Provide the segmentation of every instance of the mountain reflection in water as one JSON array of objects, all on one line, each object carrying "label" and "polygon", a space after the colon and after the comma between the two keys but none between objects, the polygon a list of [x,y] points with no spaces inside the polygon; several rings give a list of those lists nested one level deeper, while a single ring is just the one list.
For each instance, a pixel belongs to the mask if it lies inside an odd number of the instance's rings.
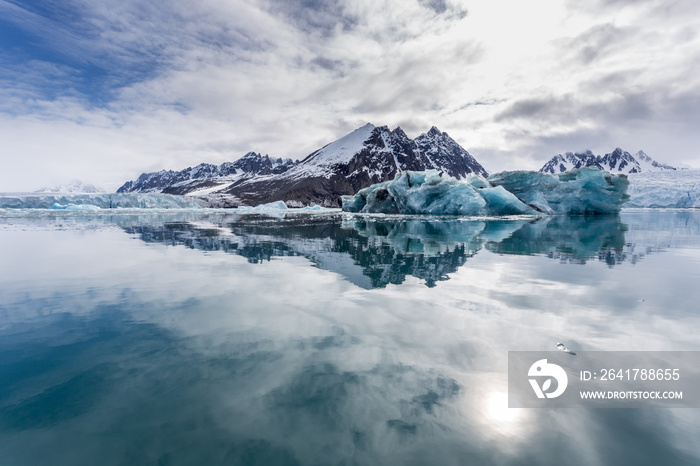
[{"label": "mountain reflection in water", "polygon": [[339,273],[362,288],[380,288],[390,284],[402,284],[409,275],[423,280],[428,287],[436,286],[437,282],[446,280],[472,257],[484,248],[497,254],[542,255],[572,263],[585,263],[590,260],[604,261],[611,266],[628,260],[636,262],[643,254],[635,253],[625,242],[627,227],[617,215],[554,217],[535,219],[475,220],[398,217],[334,216],[292,216],[280,219],[261,216],[237,216],[214,223],[188,222],[165,222],[160,224],[123,226],[125,230],[146,242],[185,246],[204,251],[222,251],[243,256],[253,264],[280,256],[304,256],[321,268]]}]

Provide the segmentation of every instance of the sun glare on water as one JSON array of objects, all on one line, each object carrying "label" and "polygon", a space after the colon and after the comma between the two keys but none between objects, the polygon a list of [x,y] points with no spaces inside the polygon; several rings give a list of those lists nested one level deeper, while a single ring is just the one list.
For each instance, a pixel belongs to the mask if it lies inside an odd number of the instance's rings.
[{"label": "sun glare on water", "polygon": [[487,422],[497,431],[503,434],[513,435],[517,433],[519,425],[523,417],[522,409],[508,407],[508,397],[507,393],[501,392],[492,392],[487,396],[485,404],[485,417]]}]

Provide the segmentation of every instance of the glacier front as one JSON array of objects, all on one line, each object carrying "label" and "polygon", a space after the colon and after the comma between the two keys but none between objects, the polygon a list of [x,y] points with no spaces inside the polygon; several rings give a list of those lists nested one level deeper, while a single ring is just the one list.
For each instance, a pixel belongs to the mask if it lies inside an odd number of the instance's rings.
[{"label": "glacier front", "polygon": [[435,171],[414,172],[408,171],[399,174],[393,180],[373,185],[363,189],[353,196],[343,196],[343,211],[367,213],[452,215],[489,216],[547,214],[618,213],[623,203],[629,199],[627,192],[628,183],[626,175],[614,175],[591,168],[584,168],[554,175],[530,171],[519,171],[503,172],[493,175],[486,180],[472,175],[463,180],[458,180]]},{"label": "glacier front", "polygon": [[700,169],[681,169],[672,171],[655,172],[630,175],[630,186],[629,191],[631,198],[626,207],[661,208],[700,208]]},{"label": "glacier front", "polygon": [[48,209],[76,211],[82,209],[83,211],[94,210],[87,207],[75,207],[79,206],[93,206],[100,209],[129,208],[150,209],[164,209],[199,208],[208,207],[208,203],[202,200],[188,197],[164,194],[120,193],[114,194],[84,194],[64,195],[60,194],[52,195],[37,194],[31,195],[6,195],[0,196],[0,209]]}]

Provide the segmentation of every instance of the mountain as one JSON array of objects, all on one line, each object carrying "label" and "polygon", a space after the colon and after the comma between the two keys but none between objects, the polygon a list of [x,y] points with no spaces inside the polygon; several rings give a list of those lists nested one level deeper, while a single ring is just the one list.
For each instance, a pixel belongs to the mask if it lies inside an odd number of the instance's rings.
[{"label": "mountain", "polygon": [[400,127],[390,131],[386,126],[376,127],[369,123],[312,153],[299,162],[265,157],[251,152],[235,162],[223,164],[219,166],[204,164],[178,172],[168,171],[142,174],[137,180],[125,183],[117,192],[160,192],[172,194],[225,194],[234,196],[247,206],[283,200],[293,205],[317,204],[336,207],[341,205],[340,196],[354,194],[360,189],[376,183],[392,179],[401,171],[435,169],[459,179],[471,173],[484,177],[488,176],[486,170],[464,149],[447,134],[434,127],[411,140]]},{"label": "mountain", "polygon": [[67,184],[62,184],[49,187],[44,187],[34,192],[37,193],[51,193],[74,194],[83,194],[106,193],[106,191],[91,184],[85,183],[79,180],[75,180]]},{"label": "mountain", "polygon": [[568,152],[564,155],[560,154],[555,156],[542,167],[539,171],[549,173],[559,173],[577,168],[592,166],[605,171],[629,174],[664,170],[676,170],[676,168],[671,166],[659,163],[642,151],[637,152],[635,156],[617,147],[614,151],[603,156],[596,156],[589,150],[583,153],[574,153]]},{"label": "mountain", "polygon": [[181,171],[164,170],[151,173],[143,173],[136,181],[128,181],[117,190],[118,193],[134,192],[151,193],[184,194],[192,192],[196,190],[205,191],[209,188],[220,188],[224,185],[228,186],[235,181],[240,181],[260,175],[269,175],[282,173],[295,164],[291,159],[271,158],[267,155],[263,156],[258,153],[250,152],[234,162],[226,162],[220,165],[202,163],[194,167],[189,167]]}]

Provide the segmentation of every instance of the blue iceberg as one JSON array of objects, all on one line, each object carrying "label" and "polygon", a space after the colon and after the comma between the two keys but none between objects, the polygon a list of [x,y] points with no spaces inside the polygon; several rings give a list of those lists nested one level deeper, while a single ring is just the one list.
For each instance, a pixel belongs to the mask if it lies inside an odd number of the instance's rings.
[{"label": "blue iceberg", "polygon": [[503,172],[492,176],[486,180],[472,175],[463,180],[458,180],[435,171],[413,172],[409,171],[401,173],[393,180],[373,185],[363,189],[353,196],[342,196],[342,211],[364,213],[493,216],[516,215],[553,214],[618,213],[621,205],[629,199],[627,192],[628,183],[626,175],[614,175],[595,169],[585,168],[554,175],[530,171]]},{"label": "blue iceberg", "polygon": [[621,206],[631,198],[627,193],[629,182],[625,174],[616,175],[591,167],[585,167],[557,174],[552,174],[529,171],[505,171],[491,176],[486,180],[493,185],[502,187],[530,206],[539,211],[548,214],[619,213]]},{"label": "blue iceberg", "polygon": [[493,186],[477,176],[470,176],[461,181],[448,176],[441,176],[437,170],[415,172],[409,171],[401,173],[393,180],[373,185],[363,189],[353,196],[342,196],[343,211],[352,212],[404,214],[458,215],[507,215],[532,214],[536,212],[502,187]]}]

